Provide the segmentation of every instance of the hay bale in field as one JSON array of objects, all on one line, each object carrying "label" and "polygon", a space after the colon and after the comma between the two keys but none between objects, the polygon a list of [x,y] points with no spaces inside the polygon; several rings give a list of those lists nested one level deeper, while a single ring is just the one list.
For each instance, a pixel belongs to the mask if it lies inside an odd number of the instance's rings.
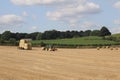
[{"label": "hay bale in field", "polygon": [[113,50],[115,48],[111,47],[110,50]]},{"label": "hay bale in field", "polygon": [[106,46],[106,49],[109,49],[110,47],[111,46]]},{"label": "hay bale in field", "polygon": [[107,46],[102,46],[102,49],[105,49],[106,47]]},{"label": "hay bale in field", "polygon": [[97,50],[100,50],[100,47],[97,47]]},{"label": "hay bale in field", "polygon": [[46,50],[46,47],[42,47],[42,50]]},{"label": "hay bale in field", "polygon": [[116,50],[118,50],[117,46],[115,49]]}]

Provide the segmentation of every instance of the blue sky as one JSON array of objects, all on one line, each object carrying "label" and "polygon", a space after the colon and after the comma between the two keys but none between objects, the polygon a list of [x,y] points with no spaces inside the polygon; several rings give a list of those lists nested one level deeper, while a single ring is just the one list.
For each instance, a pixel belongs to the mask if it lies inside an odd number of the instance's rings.
[{"label": "blue sky", "polygon": [[13,32],[25,32],[29,33],[38,31],[41,32],[54,29],[62,31],[71,30],[79,30],[77,31],[84,30],[92,29],[90,30],[99,29],[103,26],[104,26],[108,27],[111,32],[114,33],[120,33],[120,0],[1,0],[0,3],[0,33],[5,32],[3,31],[9,30]]}]

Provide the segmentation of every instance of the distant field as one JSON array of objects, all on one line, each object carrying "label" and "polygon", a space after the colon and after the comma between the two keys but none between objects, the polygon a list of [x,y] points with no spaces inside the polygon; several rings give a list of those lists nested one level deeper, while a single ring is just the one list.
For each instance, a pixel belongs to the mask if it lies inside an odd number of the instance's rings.
[{"label": "distant field", "polygon": [[110,40],[118,42],[120,42],[120,34],[114,34],[110,36],[106,36],[107,39]]},{"label": "distant field", "polygon": [[116,37],[120,37],[120,33],[118,34],[113,34],[112,36]]},{"label": "distant field", "polygon": [[101,45],[110,45],[119,44],[119,42],[112,41],[108,40],[103,40],[103,38],[101,37],[83,37],[81,38],[76,38],[68,39],[64,39],[50,40],[38,40],[31,42],[35,45],[36,44],[41,44],[39,43],[43,42],[47,44],[51,44],[62,45],[76,45],[80,46],[78,45],[83,46],[88,46]]}]

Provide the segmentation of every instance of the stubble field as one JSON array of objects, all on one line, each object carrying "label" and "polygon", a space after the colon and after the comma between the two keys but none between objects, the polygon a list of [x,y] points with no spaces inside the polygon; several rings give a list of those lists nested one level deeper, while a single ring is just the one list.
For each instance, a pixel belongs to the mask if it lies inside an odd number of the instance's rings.
[{"label": "stubble field", "polygon": [[33,48],[33,50],[18,50],[17,47],[5,46],[0,46],[0,80],[120,80],[120,49],[118,50],[103,49],[99,50],[95,49],[57,49],[59,50],[54,52],[48,51],[42,51],[41,48]]}]

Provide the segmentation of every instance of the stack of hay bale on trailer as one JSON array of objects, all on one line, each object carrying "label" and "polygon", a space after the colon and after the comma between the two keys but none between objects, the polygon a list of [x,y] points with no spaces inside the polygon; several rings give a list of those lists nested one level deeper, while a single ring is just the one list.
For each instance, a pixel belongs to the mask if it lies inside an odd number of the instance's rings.
[{"label": "stack of hay bale on trailer", "polygon": [[30,50],[32,49],[31,39],[21,39],[19,43],[19,48],[18,46],[19,49]]}]

